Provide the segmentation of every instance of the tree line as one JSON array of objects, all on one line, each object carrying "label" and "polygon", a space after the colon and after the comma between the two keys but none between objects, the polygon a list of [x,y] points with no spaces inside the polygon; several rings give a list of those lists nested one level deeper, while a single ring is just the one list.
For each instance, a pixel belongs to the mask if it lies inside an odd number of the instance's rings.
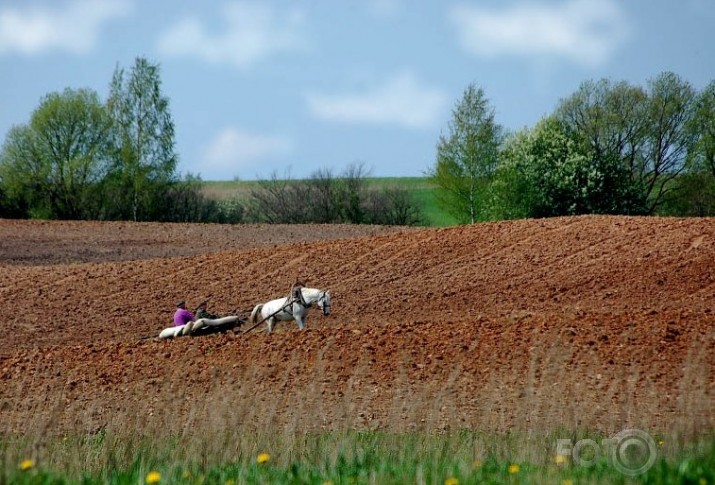
[{"label": "tree line", "polygon": [[471,83],[453,110],[447,133],[441,136],[437,146],[437,158],[430,176],[440,190],[440,204],[462,223],[482,220],[588,214],[619,214],[704,216],[715,214],[715,80],[700,92],[674,73],[666,72],[648,81],[645,87],[607,80],[583,82],[575,93],[559,102],[554,112],[543,118],[533,127],[510,133],[498,124],[483,90]]},{"label": "tree line", "polygon": [[214,211],[213,203],[200,195],[200,179],[190,175],[181,181],[176,174],[178,156],[175,151],[174,126],[170,113],[168,98],[162,95],[159,67],[138,57],[129,72],[117,66],[111,80],[108,99],[103,103],[96,92],[88,89],[68,89],[46,95],[32,114],[29,123],[10,128],[0,153],[0,216],[22,218],[157,221],[176,221],[201,217]]},{"label": "tree line", "polygon": [[[700,92],[674,73],[664,72],[642,86],[607,80],[587,81],[533,127],[509,133],[498,122],[483,90],[471,83],[454,107],[446,133],[438,139],[435,163],[429,175],[437,189],[440,206],[462,223],[500,219],[587,214],[650,214],[702,216],[715,214],[715,80]],[[339,175],[328,169],[317,170],[305,181],[275,175],[258,183],[246,198],[220,201],[205,197],[199,175],[178,176],[174,126],[167,97],[162,94],[159,66],[139,57],[129,71],[116,67],[109,86],[109,94],[104,103],[92,89],[69,89],[44,96],[26,124],[10,128],[0,151],[0,217],[181,222],[355,223],[410,225],[424,223],[422,211],[407,188],[376,189],[366,182],[369,175],[363,164],[352,164]]]},{"label": "tree line", "polygon": [[407,191],[399,188],[376,190],[366,185],[367,172],[362,164],[354,164],[337,177],[331,170],[317,170],[308,180],[273,179],[261,182],[246,200],[217,201],[203,195],[201,177],[189,174],[182,178],[177,175],[174,126],[169,109],[169,99],[162,94],[159,66],[138,57],[129,72],[117,66],[112,77],[107,100],[103,103],[96,92],[88,89],[69,89],[45,96],[27,124],[13,127],[7,135],[0,154],[0,217],[25,218],[237,223],[243,222],[304,223],[334,223],[338,222],[408,225],[421,222],[420,212]]}]

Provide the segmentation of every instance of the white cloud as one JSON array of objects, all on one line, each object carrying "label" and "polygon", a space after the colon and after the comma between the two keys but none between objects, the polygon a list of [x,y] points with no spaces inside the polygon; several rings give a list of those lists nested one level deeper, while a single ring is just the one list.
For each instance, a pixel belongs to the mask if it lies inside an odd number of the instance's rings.
[{"label": "white cloud", "polygon": [[204,176],[224,178],[232,177],[247,170],[260,168],[261,162],[276,156],[282,156],[290,153],[292,149],[292,144],[287,138],[280,136],[250,133],[235,127],[228,127],[220,131],[210,143],[204,152],[202,171]]},{"label": "white cloud", "polygon": [[302,49],[306,43],[303,31],[304,18],[300,11],[274,8],[262,3],[239,2],[228,4],[224,7],[221,17],[225,25],[220,29],[205,24],[196,17],[185,18],[163,33],[158,40],[158,50],[165,55],[175,57],[194,57],[210,63],[230,63],[241,68],[245,68],[270,55]]},{"label": "white cloud", "polygon": [[103,25],[108,21],[128,14],[132,9],[132,2],[117,0],[75,0],[65,5],[54,4],[50,7],[36,7],[28,6],[16,7],[4,6],[0,7],[0,53],[13,52],[24,54],[34,54],[49,50],[62,50],[76,54],[87,53],[95,48]]},{"label": "white cloud", "polygon": [[450,9],[449,18],[456,27],[461,43],[465,49],[477,55],[491,58],[503,55],[561,57],[582,65],[594,67],[605,64],[626,38],[628,30],[624,14],[616,0],[569,0],[557,6],[549,4],[525,2],[512,7],[489,9],[476,6],[461,5]]},{"label": "white cloud", "polygon": [[403,72],[389,78],[381,85],[360,93],[324,94],[309,93],[305,96],[310,111],[317,119],[349,123],[397,124],[411,128],[420,128],[433,125],[439,121],[447,102],[447,95],[441,90],[421,85],[410,72]]}]

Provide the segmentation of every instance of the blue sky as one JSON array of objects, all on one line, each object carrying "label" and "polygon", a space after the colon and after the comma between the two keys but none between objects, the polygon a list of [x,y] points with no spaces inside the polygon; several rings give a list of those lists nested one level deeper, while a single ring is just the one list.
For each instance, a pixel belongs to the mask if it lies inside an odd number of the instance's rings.
[{"label": "blue sky", "polygon": [[164,95],[168,95],[175,126],[180,173],[200,174],[204,180],[256,179],[278,176],[306,177],[320,167],[340,172],[349,164],[361,161],[376,176],[422,176],[434,163],[436,143],[468,83],[482,87],[496,112],[497,121],[511,130],[532,126],[587,79],[626,80],[640,86],[663,71],[673,71],[699,89],[715,78],[715,0],[473,0],[469,1],[385,0],[221,1],[143,0],[90,0],[16,1],[0,0],[0,134],[3,140],[12,125],[26,123],[44,95],[67,88],[93,88],[104,100],[116,65],[129,69],[138,55],[160,64]]}]

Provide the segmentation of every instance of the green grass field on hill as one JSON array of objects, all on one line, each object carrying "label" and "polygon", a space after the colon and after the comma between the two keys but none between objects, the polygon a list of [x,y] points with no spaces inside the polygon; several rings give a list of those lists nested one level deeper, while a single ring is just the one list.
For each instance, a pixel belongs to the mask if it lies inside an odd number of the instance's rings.
[{"label": "green grass field on hill", "polygon": [[[436,187],[425,177],[389,177],[387,178],[370,178],[366,179],[370,186],[378,189],[393,187],[403,188],[413,194],[415,203],[419,205],[424,217],[424,225],[431,227],[443,227],[456,225],[457,221],[449,214],[439,207],[436,197]],[[239,198],[248,197],[252,188],[257,187],[258,181],[247,181],[236,180],[232,181],[204,181],[204,193],[209,197],[222,200],[238,197]]]}]

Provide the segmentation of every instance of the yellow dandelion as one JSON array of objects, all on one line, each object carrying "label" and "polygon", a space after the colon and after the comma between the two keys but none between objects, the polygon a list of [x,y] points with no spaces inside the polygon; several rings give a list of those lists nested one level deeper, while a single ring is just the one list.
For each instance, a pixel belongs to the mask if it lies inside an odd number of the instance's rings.
[{"label": "yellow dandelion", "polygon": [[659,440],[658,443],[658,445],[662,447],[664,443],[664,441],[663,440]]},{"label": "yellow dandelion", "polygon": [[473,469],[474,468],[478,468],[482,466],[482,462],[479,460],[474,460],[472,464]]},{"label": "yellow dandelion", "polygon": [[183,474],[182,472],[182,476],[184,479],[188,479],[192,478],[192,474],[190,470],[184,470]]},{"label": "yellow dandelion", "polygon": [[555,463],[559,465],[564,464],[568,462],[568,456],[560,454],[557,454],[555,457]]},{"label": "yellow dandelion", "polygon": [[24,471],[28,471],[31,470],[34,466],[34,461],[30,459],[26,459],[21,462],[19,466],[20,470]]},{"label": "yellow dandelion", "polygon": [[705,478],[701,477],[699,480],[699,485],[707,485],[708,482],[707,481]]},{"label": "yellow dandelion", "polygon": [[561,482],[562,484],[563,485],[573,485],[573,480],[569,479],[565,479]]},{"label": "yellow dandelion", "polygon": [[147,485],[155,484],[159,483],[161,479],[161,475],[159,472],[153,471],[146,475],[145,481]]},{"label": "yellow dandelion", "polygon": [[517,464],[511,464],[508,468],[508,473],[510,474],[514,474],[519,473],[520,469],[520,466]]},{"label": "yellow dandelion", "polygon": [[235,485],[235,481],[232,479],[228,479],[225,483],[225,485]]},{"label": "yellow dandelion", "polygon": [[262,464],[266,463],[270,460],[270,456],[269,454],[264,452],[265,453],[260,453],[257,458],[257,462],[258,464]]},{"label": "yellow dandelion", "polygon": [[446,485],[458,485],[459,483],[458,479],[454,477],[449,477],[451,478],[447,478],[444,483]]}]

